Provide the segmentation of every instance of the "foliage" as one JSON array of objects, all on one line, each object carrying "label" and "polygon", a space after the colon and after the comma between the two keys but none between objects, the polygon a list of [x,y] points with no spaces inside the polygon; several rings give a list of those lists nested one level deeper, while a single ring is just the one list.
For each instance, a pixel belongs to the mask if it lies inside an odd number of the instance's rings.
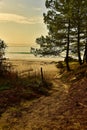
[{"label": "foliage", "polygon": [[4,41],[0,39],[0,60],[2,60],[5,53],[5,51],[6,45]]},{"label": "foliage", "polygon": [[47,9],[47,13],[45,13],[43,14],[44,18],[44,22],[47,26],[48,31],[48,35],[46,36],[42,36],[36,39],[36,43],[40,45],[40,47],[41,48],[37,49],[32,48],[32,52],[36,55],[40,54],[41,55],[43,56],[48,55],[56,55],[54,56],[62,55],[62,52],[64,52],[63,54],[65,55],[66,59],[67,70],[70,70],[69,63],[69,56],[75,55],[74,56],[79,59],[78,60],[80,65],[82,64],[82,56],[84,57],[84,61],[87,61],[87,12],[87,0],[76,0],[78,1],[70,0],[58,0],[60,1],[54,0],[46,0],[45,5]]},{"label": "foliage", "polygon": [[20,101],[25,101],[29,100],[28,101],[41,97],[41,95],[43,95],[48,96],[49,94],[49,90],[50,90],[52,85],[48,79],[47,81],[45,76],[45,78],[42,82],[42,80],[40,75],[37,75],[37,76],[33,74],[34,75],[28,75],[25,77],[21,77],[17,75],[19,74],[14,72],[10,71],[12,72],[7,73],[2,77],[0,77],[0,98],[1,96],[0,101],[0,114],[2,114],[7,108],[7,107],[11,106],[18,105],[22,102]]},{"label": "foliage", "polygon": [[5,59],[4,54],[5,56],[5,51],[6,45],[4,41],[2,40],[0,40],[0,75],[2,75],[5,69],[5,66],[3,64]]}]

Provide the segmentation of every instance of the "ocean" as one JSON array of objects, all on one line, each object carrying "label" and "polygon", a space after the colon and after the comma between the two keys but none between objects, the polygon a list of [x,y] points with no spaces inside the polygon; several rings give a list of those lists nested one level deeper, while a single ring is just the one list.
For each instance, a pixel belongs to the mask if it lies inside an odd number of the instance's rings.
[{"label": "ocean", "polygon": [[51,57],[53,56],[45,57],[41,57],[37,56],[37,57],[32,54],[30,54],[30,47],[28,46],[8,46],[5,50],[5,57],[13,60],[15,59],[20,60],[47,60],[58,61],[64,59],[60,57],[53,57],[55,56]]}]

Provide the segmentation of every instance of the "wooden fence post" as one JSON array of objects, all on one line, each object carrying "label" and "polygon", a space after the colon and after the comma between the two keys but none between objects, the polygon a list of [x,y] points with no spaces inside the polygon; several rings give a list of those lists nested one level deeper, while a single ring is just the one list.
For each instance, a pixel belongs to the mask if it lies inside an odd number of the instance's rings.
[{"label": "wooden fence post", "polygon": [[42,82],[44,79],[43,74],[43,70],[41,66],[41,76]]}]

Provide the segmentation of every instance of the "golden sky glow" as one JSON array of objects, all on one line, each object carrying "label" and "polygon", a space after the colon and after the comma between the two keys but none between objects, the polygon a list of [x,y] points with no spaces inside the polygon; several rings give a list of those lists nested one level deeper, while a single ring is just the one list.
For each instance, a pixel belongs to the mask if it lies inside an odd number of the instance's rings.
[{"label": "golden sky glow", "polygon": [[46,26],[43,22],[43,13],[44,13],[46,9],[45,8],[45,0],[0,0],[0,38],[4,40],[7,44],[8,45],[18,45],[16,44],[34,46],[35,44],[35,40],[36,38],[42,36],[40,35],[45,35],[47,32]]}]

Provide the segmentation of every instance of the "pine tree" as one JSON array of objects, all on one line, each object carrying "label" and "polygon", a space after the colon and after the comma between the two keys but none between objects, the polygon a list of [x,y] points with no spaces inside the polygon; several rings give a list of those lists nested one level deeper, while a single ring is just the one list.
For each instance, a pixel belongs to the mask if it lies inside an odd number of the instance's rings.
[{"label": "pine tree", "polygon": [[[74,37],[75,41],[73,42],[75,42],[75,46],[77,46],[78,58],[80,66],[82,63],[81,55],[81,51],[85,50],[84,49],[85,37],[85,29],[86,25],[85,24],[86,20],[85,17],[87,10],[86,11],[87,5],[87,0],[76,0],[78,1],[74,1],[73,4],[72,17],[73,21],[74,33],[75,33]],[[86,46],[85,47],[86,49]]]},{"label": "pine tree", "polygon": [[[47,25],[47,27],[49,31],[48,35],[49,35],[51,43],[50,44],[51,48],[49,49],[52,49],[54,44],[55,48],[56,46],[56,51],[57,53],[55,54],[60,54],[61,52],[66,50],[66,56],[65,60],[66,59],[67,70],[70,70],[69,63],[68,58],[69,60],[69,53],[70,37],[70,19],[71,15],[70,12],[71,14],[70,9],[71,9],[70,4],[68,0],[66,1],[49,0],[48,0],[46,0],[46,8],[48,9],[47,14],[44,14],[44,21]],[[48,41],[46,45],[47,49],[48,47],[49,42]],[[40,45],[42,48],[42,43],[40,42],[41,44]],[[47,41],[47,37],[46,39],[45,37],[46,40],[44,41]],[[53,43],[52,41],[53,38]],[[38,44],[38,39],[37,42]],[[39,40],[40,41],[40,37]],[[53,50],[51,51],[53,52]],[[51,53],[53,54],[55,53]],[[44,45],[44,42],[43,43]]]},{"label": "pine tree", "polygon": [[[87,63],[87,0],[76,0],[78,1],[70,0],[46,0],[45,5],[47,9],[47,13],[45,13],[43,14],[44,18],[44,21],[47,26],[49,33],[48,31],[48,36],[44,37],[45,36],[41,36],[41,37],[36,39],[36,42],[40,45],[40,49],[38,49],[34,50],[34,52],[45,55],[60,55],[63,53],[61,52],[66,52],[65,60],[66,62],[67,70],[70,70],[69,63],[69,55],[70,55],[74,54],[76,58],[77,56],[78,58],[79,63],[81,66],[82,62],[81,56],[84,52],[84,58]],[[78,57],[77,55],[78,53]]]}]

